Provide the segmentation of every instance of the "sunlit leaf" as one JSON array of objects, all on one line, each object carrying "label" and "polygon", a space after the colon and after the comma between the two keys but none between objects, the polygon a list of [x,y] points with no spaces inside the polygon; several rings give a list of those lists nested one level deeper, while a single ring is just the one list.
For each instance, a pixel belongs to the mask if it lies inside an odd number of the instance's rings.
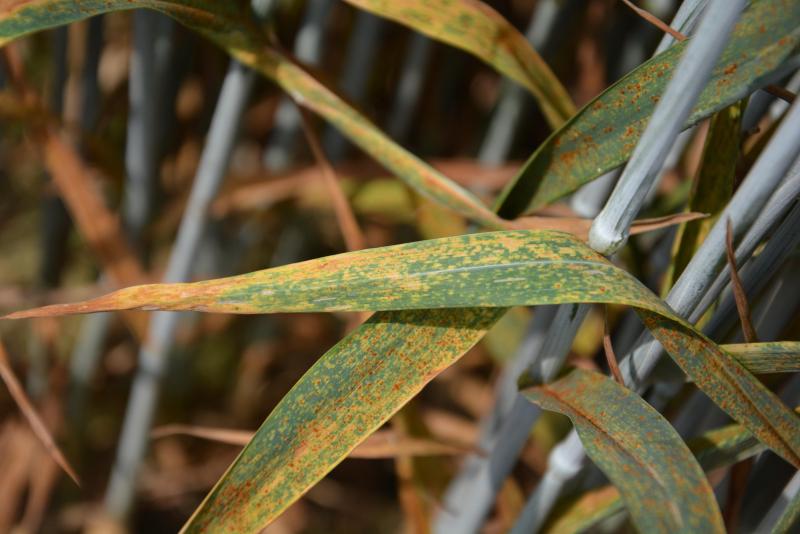
[{"label": "sunlit leaf", "polygon": [[523,389],[523,395],[543,408],[566,415],[573,423],[588,454],[620,491],[635,524],[640,532],[725,532],[724,526],[713,491],[700,467],[674,428],[653,408],[635,393],[602,374],[575,368],[566,376],[552,383]]},{"label": "sunlit leaf", "polygon": [[30,426],[34,434],[52,459],[76,484],[80,486],[79,478],[74,469],[64,455],[25,391],[24,387],[14,373],[7,356],[4,345],[0,341],[0,379],[5,385],[11,397],[17,405]]},{"label": "sunlit leaf", "polygon": [[194,283],[150,284],[126,288],[81,303],[53,305],[12,314],[8,318],[20,318],[130,309],[188,311],[249,314],[282,312],[399,310],[433,308],[492,307],[580,302],[605,302],[633,305],[672,317],[665,305],[627,272],[615,266],[570,234],[545,231],[507,231],[464,235],[340,254],[241,275]]},{"label": "sunlit leaf", "polygon": [[520,32],[487,4],[478,0],[436,0],[423,2],[408,0],[345,0],[351,4],[379,16],[388,18],[405,25],[432,38],[462,49],[474,55],[526,88],[536,97],[544,114],[551,126],[558,127],[573,115],[576,110],[566,90],[552,72],[548,66]]},{"label": "sunlit leaf", "polygon": [[251,441],[204,501],[184,528],[186,532],[255,532],[272,520],[348,455],[353,448],[379,427],[431,380],[478,342],[505,310],[472,308],[455,313],[450,310],[426,310],[392,311],[375,315],[326,353],[295,385],[272,412]]},{"label": "sunlit leaf", "polygon": [[[688,42],[677,44],[640,66],[613,85],[579,111],[572,119],[540,145],[514,180],[509,183],[498,200],[499,214],[508,219],[533,211],[563,196],[625,162],[631,154]],[[699,98],[687,122],[688,126],[737,101],[770,81],[770,75],[797,50],[800,33],[800,3],[790,0],[754,0],[743,14],[705,89]]]},{"label": "sunlit leaf", "polygon": [[[591,302],[633,305],[649,329],[692,380],[725,410],[791,463],[800,466],[800,420],[731,356],[679,318],[637,280],[570,235],[556,232],[509,231],[469,235],[348,253],[229,278],[191,284],[153,285],[130,288],[80,304],[54,306],[14,315],[18,317],[138,307],[244,313],[263,313],[281,311],[398,310],[377,314],[324,355],[282,400],[197,514],[191,525],[249,530],[269,522],[342,459],[428,382],[472,347],[505,311],[505,306]],[[234,518],[225,512],[235,505],[239,511]]]}]

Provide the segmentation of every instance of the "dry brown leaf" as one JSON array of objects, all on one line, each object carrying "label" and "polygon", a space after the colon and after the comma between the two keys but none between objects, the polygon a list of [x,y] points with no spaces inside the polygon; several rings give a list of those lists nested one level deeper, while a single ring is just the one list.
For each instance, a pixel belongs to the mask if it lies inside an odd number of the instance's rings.
[{"label": "dry brown leaf", "polygon": [[[116,285],[123,286],[145,282],[147,278],[144,270],[127,242],[118,219],[108,210],[92,177],[93,173],[83,162],[73,147],[61,137],[56,119],[48,114],[41,98],[26,80],[21,60],[15,45],[11,44],[0,51],[11,75],[12,84],[21,102],[39,110],[48,119],[33,125],[33,134],[44,154],[44,162],[79,231]],[[145,340],[147,327],[146,316],[140,313],[124,312],[123,317],[140,340]]]},{"label": "dry brown leaf", "polygon": [[3,344],[0,341],[0,376],[7,387],[11,396],[30,425],[34,433],[53,459],[79,487],[80,485],[78,476],[61,451],[47,428],[44,424],[12,370]]},{"label": "dry brown leaf", "polygon": [[747,343],[757,343],[757,336],[752,323],[750,308],[745,290],[739,276],[733,247],[732,226],[729,218],[726,223],[726,256],[729,267],[732,288],[737,309],[739,316],[744,338]]},{"label": "dry brown leaf", "polygon": [[[368,459],[379,459],[394,458],[400,455],[415,456],[450,455],[459,455],[476,451],[473,447],[459,445],[428,439],[409,437],[401,437],[391,430],[379,430],[371,435],[350,453],[349,458]],[[254,435],[253,431],[175,424],[158,427],[151,432],[151,436],[155,439],[171,436],[181,435],[190,436],[233,445],[246,446]]]},{"label": "dry brown leaf", "polygon": [[308,112],[303,108],[298,106],[298,111],[301,118],[301,123],[310,148],[319,167],[327,189],[332,201],[337,220],[348,251],[362,250],[367,245],[364,235],[358,224],[352,209],[342,189],[332,165],[326,157],[311,123]]},{"label": "dry brown leaf", "polygon": [[620,385],[625,386],[625,382],[620,370],[615,352],[614,352],[611,340],[608,322],[608,311],[607,306],[604,306],[604,322],[603,345],[605,354],[612,376]]},{"label": "dry brown leaf", "polygon": [[[554,217],[530,216],[520,218],[513,221],[514,225],[517,229],[544,230],[555,230],[570,233],[587,242],[589,230],[593,220],[575,217]],[[706,217],[705,213],[687,212],[653,218],[641,219],[633,222],[630,234],[635,235],[671,226]]]},{"label": "dry brown leaf", "polygon": [[[275,176],[241,177],[232,177],[232,182],[246,182],[239,185],[224,189],[212,205],[211,212],[213,216],[220,217],[232,213],[266,208],[276,203],[300,195],[305,187],[317,182],[320,170],[317,165],[312,165]],[[455,159],[431,160],[432,166],[461,185],[493,191],[499,190],[505,183],[513,177],[519,166],[518,164],[508,164],[497,167],[486,167],[471,159]],[[380,165],[370,161],[352,161],[335,166],[337,174],[360,180],[389,175]],[[175,207],[172,211],[180,214],[183,210]]]}]

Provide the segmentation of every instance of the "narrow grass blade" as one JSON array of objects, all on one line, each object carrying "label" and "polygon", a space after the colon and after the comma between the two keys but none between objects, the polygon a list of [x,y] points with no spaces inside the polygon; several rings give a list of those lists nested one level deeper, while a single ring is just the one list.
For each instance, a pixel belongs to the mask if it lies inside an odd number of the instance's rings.
[{"label": "narrow grass blade", "polygon": [[[583,108],[567,123],[552,135],[537,149],[518,174],[506,187],[498,200],[499,214],[505,218],[513,218],[533,211],[575,190],[582,185],[621,165],[629,158],[689,40],[673,46],[624,77]],[[756,0],[751,3],[738,22],[705,90],[701,94],[686,123],[689,126],[744,97],[757,88],[768,84],[787,59],[796,53],[800,35],[800,4],[787,0]]]},{"label": "narrow grass blade", "polygon": [[[618,268],[566,233],[516,231],[476,234],[349,253],[230,278],[192,284],[154,285],[131,288],[70,308],[49,308],[49,313],[64,311],[74,312],[139,306],[262,314],[275,311],[398,310],[376,315],[323,357],[287,395],[212,494],[191,525],[251,529],[269,521],[344,457],[346,453],[403,405],[421,387],[470,348],[504,312],[504,306],[595,302],[633,305],[651,331],[693,381],[730,414],[791,463],[800,465],[800,421],[734,359],[675,315],[660,300],[626,272]],[[222,510],[229,509],[235,501],[246,508],[229,525]],[[428,308],[464,308],[479,306],[493,307],[433,311]],[[319,426],[310,422],[324,410]],[[332,431],[341,437],[336,440],[327,439]],[[401,311],[412,308],[429,309],[425,311]]]},{"label": "narrow grass blade", "polygon": [[62,452],[50,432],[45,425],[13,371],[2,343],[0,341],[0,377],[6,386],[12,398],[31,427],[33,432],[39,440],[44,448],[55,462],[72,480],[76,485],[80,486],[80,481],[75,471]]},{"label": "narrow grass blade", "polygon": [[574,114],[575,108],[566,90],[552,72],[548,66],[520,32],[489,5],[479,0],[464,0],[457,2],[442,0],[419,2],[404,0],[345,0],[350,4],[380,16],[396,21],[432,38],[462,49],[474,55],[529,90],[537,99],[544,114],[551,126],[558,127]]},{"label": "narrow grass blade", "polygon": [[711,214],[709,218],[684,224],[678,229],[673,246],[673,258],[666,277],[667,289],[672,286],[688,263],[695,251],[703,241],[733,193],[734,174],[739,153],[741,120],[743,104],[737,103],[715,114],[711,121],[703,152],[700,168],[695,176],[687,210]]},{"label": "narrow grass blade", "polygon": [[[422,456],[455,455],[465,454],[474,450],[473,448],[447,443],[433,439],[429,439],[403,435],[398,435],[392,430],[378,430],[365,439],[349,454],[349,458],[366,459],[380,459],[395,458],[399,456]],[[175,424],[154,428],[151,433],[152,438],[156,439],[172,436],[189,436],[244,447],[252,440],[255,435],[254,431]]]},{"label": "narrow grass blade", "polygon": [[523,389],[523,395],[545,409],[558,412],[569,417],[575,426],[587,452],[620,491],[636,526],[642,532],[724,532],[724,527],[713,491],[700,467],[679,435],[659,413],[633,392],[601,374],[579,369],[575,369],[562,379],[549,384]]}]

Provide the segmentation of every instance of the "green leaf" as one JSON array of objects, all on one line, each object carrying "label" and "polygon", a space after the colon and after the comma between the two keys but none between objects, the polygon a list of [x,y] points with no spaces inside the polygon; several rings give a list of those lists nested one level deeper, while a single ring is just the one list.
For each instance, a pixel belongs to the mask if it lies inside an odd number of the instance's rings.
[{"label": "green leaf", "polygon": [[[584,107],[569,121],[539,146],[517,175],[507,186],[498,199],[498,213],[505,218],[514,218],[525,213],[529,213],[574,191],[582,185],[623,164],[630,156],[687,43],[683,42],[675,45],[632,71]],[[763,85],[790,55],[796,52],[800,38],[800,3],[793,0],[754,0],[742,16],[706,87],[687,121],[687,127],[742,98]]]},{"label": "green leaf", "polygon": [[731,355],[750,372],[754,374],[781,373],[796,372],[800,371],[800,342],[790,342],[775,342],[723,345],[722,348]]},{"label": "green leaf", "polygon": [[358,311],[507,306],[580,302],[612,302],[654,309],[668,314],[666,307],[627,272],[615,266],[570,234],[546,231],[507,231],[464,235],[346,253],[241,275],[195,283],[153,284],[129,287],[83,303],[54,305],[9,315],[13,318],[130,309],[200,311],[243,314],[312,311]]},{"label": "green leaf", "polygon": [[576,109],[566,90],[524,36],[489,5],[478,0],[429,0],[424,2],[408,0],[345,0],[350,4],[379,16],[393,20],[437,40],[462,49],[474,55],[529,90],[536,97],[545,116],[552,127],[558,127],[573,115]]},{"label": "green leaf", "polygon": [[[586,531],[598,523],[624,510],[624,504],[618,490],[613,486],[606,486],[589,491],[577,497],[565,499],[558,505],[542,530],[543,533],[571,534]],[[706,433],[689,441],[687,445],[703,470],[707,472],[718,468],[730,466],[764,451],[766,447],[741,425],[733,424]]]},{"label": "green leaf", "polygon": [[[692,380],[719,405],[792,464],[800,466],[800,420],[726,352],[677,317],[662,302],[631,275],[612,264],[569,234],[543,231],[511,231],[467,235],[348,253],[229,278],[191,284],[151,285],[125,289],[85,303],[47,307],[12,315],[18,317],[136,308],[251,313],[284,311],[393,310],[436,308],[463,308],[456,310],[378,313],[320,359],[270,415],[252,445],[246,448],[227,476],[223,478],[196,517],[198,524],[232,528],[225,517],[244,530],[254,529],[268,522],[337,464],[346,454],[428,382],[478,341],[509,306],[591,302],[633,305],[649,329]],[[349,403],[332,394],[333,403],[313,391],[353,393],[368,411],[389,402],[375,419],[355,417]],[[284,450],[300,468],[296,471],[252,469]],[[328,413],[324,427],[306,424],[313,413]],[[235,518],[221,514],[235,503],[243,503]],[[263,448],[278,439],[286,449]],[[396,388],[397,395],[389,395],[387,388]]]},{"label": "green leaf", "polygon": [[394,142],[366,117],[347,103],[345,99],[272,47],[249,15],[249,2],[213,2],[209,0],[92,0],[77,2],[65,0],[15,0],[0,2],[0,46],[28,33],[84,19],[98,14],[135,8],[151,8],[162,12],[211,39],[244,64],[263,74],[284,89],[293,99],[326,119],[366,152],[421,194],[489,228],[508,228],[509,224],[499,218],[472,194]]},{"label": "green leaf", "polygon": [[297,383],[274,409],[250,442],[200,506],[184,528],[185,532],[257,532],[347,456],[354,446],[379,427],[441,371],[450,365],[480,340],[487,330],[504,313],[502,309],[477,309],[454,313],[450,310],[395,311],[377,314],[327,352]]},{"label": "green leaf", "polygon": [[642,532],[726,532],[713,491],[700,466],[676,431],[658,412],[632,391],[601,374],[575,368],[566,376],[552,383],[524,389],[521,394],[543,408],[569,417],[575,427],[587,453],[619,490],[638,530]]},{"label": "green leaf", "polygon": [[740,102],[724,109],[714,115],[711,120],[708,134],[705,142],[702,159],[695,179],[686,210],[709,214],[707,218],[682,224],[678,227],[673,246],[673,258],[665,278],[666,284],[661,293],[666,294],[681,274],[732,196],[736,169],[740,151],[741,135],[741,121],[744,105]]}]

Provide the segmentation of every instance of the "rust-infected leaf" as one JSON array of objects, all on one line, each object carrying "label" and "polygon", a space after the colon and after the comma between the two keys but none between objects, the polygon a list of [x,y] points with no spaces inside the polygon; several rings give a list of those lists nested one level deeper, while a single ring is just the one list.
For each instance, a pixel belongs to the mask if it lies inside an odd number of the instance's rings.
[{"label": "rust-infected leaf", "polygon": [[[601,521],[623,511],[625,506],[616,487],[609,485],[566,499],[559,504],[543,527],[542,532],[546,534],[575,534],[588,531]],[[709,472],[722,467],[726,467],[754,456],[764,451],[766,447],[741,425],[733,424],[710,431],[690,440],[687,444],[703,470]]]},{"label": "rust-infected leaf", "polygon": [[266,525],[349,454],[352,449],[386,421],[427,383],[471,348],[503,313],[503,309],[470,308],[454,314],[451,309],[395,311],[376,314],[325,354],[298,382],[273,411],[235,462],[207,497],[183,529],[187,532],[253,532]]},{"label": "rust-infected leaf", "polygon": [[552,383],[524,389],[521,394],[546,409],[568,416],[575,427],[588,454],[620,491],[637,529],[641,532],[726,532],[713,491],[700,467],[676,431],[658,412],[632,391],[601,374],[575,368],[566,376]]},{"label": "rust-infected leaf", "polygon": [[796,372],[800,371],[800,342],[766,342],[723,345],[723,349],[730,354],[752,373],[756,374]]},{"label": "rust-infected leaf", "polygon": [[[196,515],[190,526],[248,530],[267,523],[347,455],[350,450],[384,422],[431,379],[472,347],[510,306],[589,302],[633,305],[649,329],[691,379],[720,406],[791,463],[800,466],[800,420],[736,360],[681,319],[630,274],[612,264],[570,234],[539,231],[507,231],[467,235],[348,253],[229,278],[191,284],[154,285],[129,288],[80,304],[42,308],[13,315],[17,317],[138,307],[242,313],[264,313],[282,311],[359,311],[382,310],[324,355],[285,397]],[[233,518],[225,513],[236,501],[245,511]]]},{"label": "rust-infected leaf", "polygon": [[[582,108],[577,114],[539,146],[515,178],[507,185],[497,202],[498,212],[503,218],[512,219],[548,204],[627,161],[639,139],[687,44],[683,42],[677,44],[635,69]],[[800,3],[793,0],[757,0],[752,2],[739,20],[707,86],[701,94],[687,122],[687,127],[752,93],[754,89],[766,85],[773,73],[796,52],[800,41]]]}]

